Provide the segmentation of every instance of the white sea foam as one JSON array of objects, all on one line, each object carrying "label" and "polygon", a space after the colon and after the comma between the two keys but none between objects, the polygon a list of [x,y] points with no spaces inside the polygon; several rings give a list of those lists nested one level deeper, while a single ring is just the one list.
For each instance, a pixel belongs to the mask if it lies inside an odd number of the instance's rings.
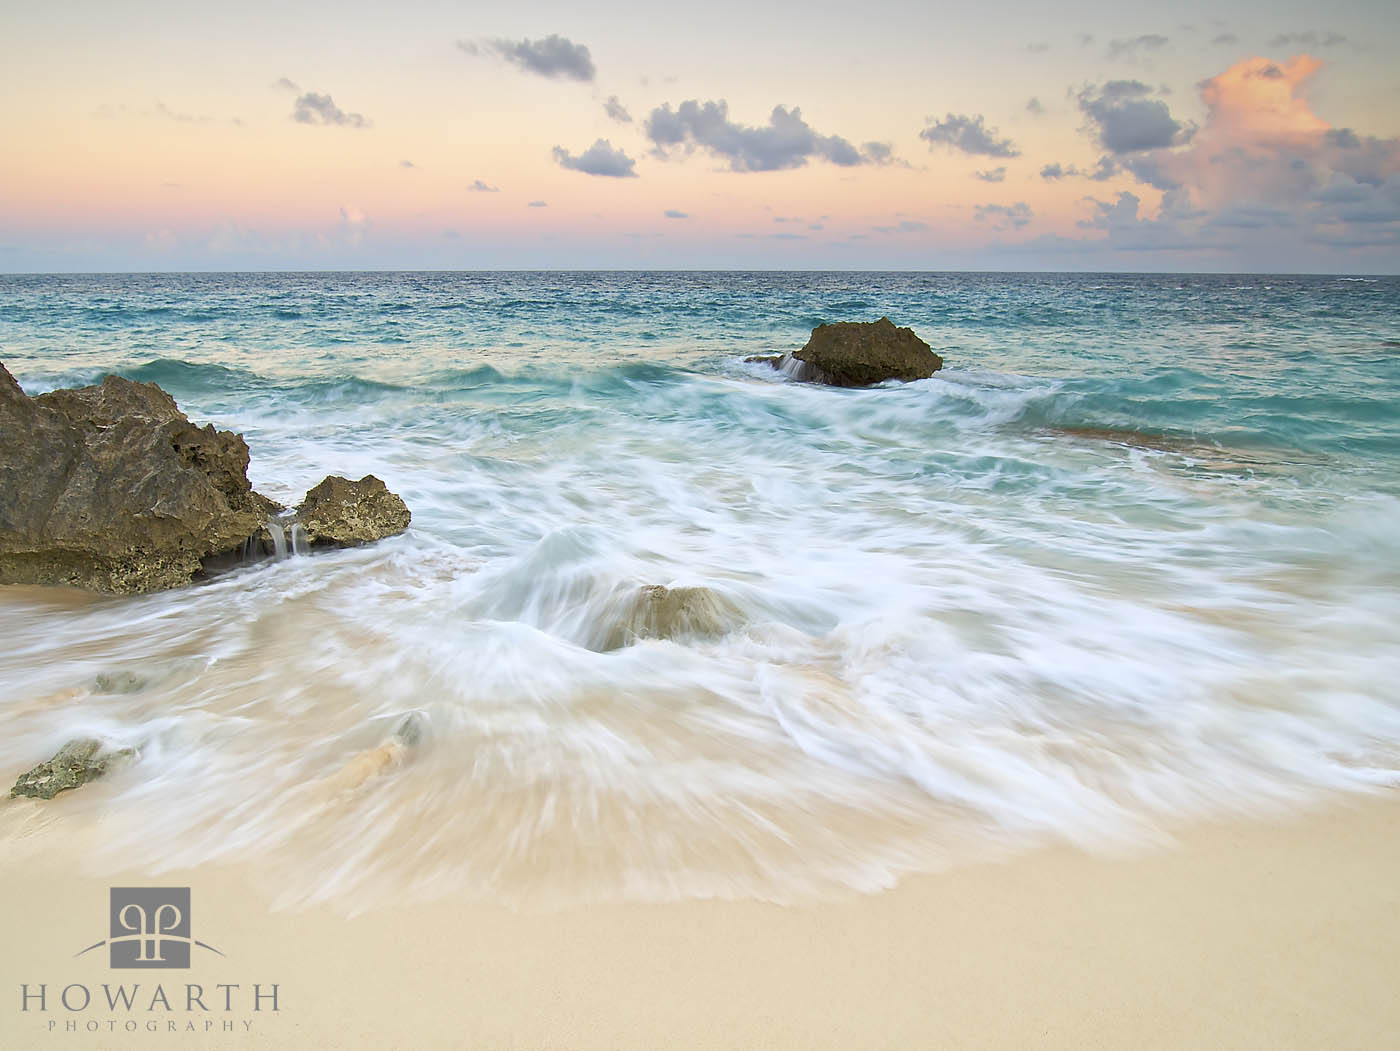
[{"label": "white sea foam", "polygon": [[[105,814],[112,857],[154,869],[215,858],[253,860],[292,902],[327,899],[356,906],[384,896],[466,890],[530,900],[749,895],[778,901],[887,885],[901,874],[992,851],[1058,841],[1105,849],[1158,841],[1175,821],[1232,811],[1250,812],[1395,782],[1400,764],[1400,649],[1388,627],[1400,619],[1400,551],[1394,498],[1297,497],[1295,486],[1197,476],[1173,451],[1046,437],[1013,425],[1058,385],[1019,377],[963,374],[881,391],[833,391],[736,375],[638,383],[626,400],[575,394],[548,430],[509,416],[491,422],[448,406],[362,431],[317,406],[256,419],[254,475],[304,487],[328,469],[385,476],[416,510],[411,533],[373,548],[267,563],[168,595],[72,602],[29,590],[2,596],[0,676],[9,723],[0,758],[15,773],[81,732],[140,749],[140,762],[71,798],[73,807]],[[705,630],[656,639],[625,630],[642,587],[701,588],[733,616]],[[132,692],[100,693],[96,677],[123,670],[141,680]]]},{"label": "white sea foam", "polygon": [[[1200,295],[1219,295],[1221,318],[1240,318],[1240,293],[1095,277],[1107,292],[971,277],[959,296],[936,296],[938,280],[905,278],[908,311],[926,310],[950,367],[930,380],[866,391],[808,386],[742,357],[786,347],[814,310],[789,281],[770,300],[798,316],[743,343],[722,325],[700,352],[674,335],[671,285],[661,280],[636,319],[562,278],[512,305],[387,351],[357,333],[381,322],[374,307],[303,313],[337,329],[333,348],[273,345],[280,328],[229,331],[215,365],[143,358],[139,374],[173,386],[190,416],[246,433],[256,488],[290,506],[326,473],[381,476],[414,510],[409,533],[369,548],[262,562],[177,592],[123,600],[0,589],[0,768],[14,776],[80,733],[139,749],[139,761],[66,797],[54,813],[101,814],[97,868],[162,869],[214,859],[246,861],[293,904],[322,899],[343,907],[460,890],[528,902],[721,896],[787,901],[887,886],[903,874],[1054,841],[1110,851],[1161,842],[1180,823],[1211,815],[1276,811],[1400,781],[1400,502],[1393,439],[1373,378],[1392,358],[1279,357],[1256,324],[1193,339]],[[1080,292],[1117,305],[1140,293],[1139,323],[1117,332],[1071,321]],[[100,374],[110,350],[81,343],[82,316],[71,353],[42,375]],[[992,322],[1025,310],[1025,326]],[[204,328],[183,335],[196,355]]]}]

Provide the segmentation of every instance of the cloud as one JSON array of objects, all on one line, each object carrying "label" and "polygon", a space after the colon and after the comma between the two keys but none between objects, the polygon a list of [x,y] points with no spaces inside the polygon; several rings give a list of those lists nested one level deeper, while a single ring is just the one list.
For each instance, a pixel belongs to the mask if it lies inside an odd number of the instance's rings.
[{"label": "cloud", "polygon": [[669,149],[681,147],[688,151],[699,148],[727,161],[731,172],[773,171],[802,167],[813,157],[841,166],[888,163],[891,150],[884,144],[867,144],[864,153],[843,137],[821,135],[802,119],[800,108],[774,107],[765,126],[745,126],[729,120],[727,101],[685,100],[673,111],[669,103],[653,109],[643,128],[659,156],[666,156]]},{"label": "cloud", "polygon": [[560,146],[553,147],[552,156],[561,167],[591,175],[609,177],[637,177],[634,160],[630,158],[620,149],[615,149],[608,140],[599,139],[580,155],[575,156]]},{"label": "cloud", "polygon": [[679,220],[688,219],[689,217],[688,213],[674,209],[667,209],[662,213],[666,218]]},{"label": "cloud", "polygon": [[478,178],[468,185],[467,190],[470,192],[481,192],[492,193],[499,192],[499,188],[494,186],[489,185],[482,180]]},{"label": "cloud", "polygon": [[1127,191],[1120,191],[1115,200],[1105,201],[1090,197],[1083,200],[1091,209],[1090,218],[1075,223],[1080,229],[1102,231],[1107,235],[1105,241],[1113,248],[1129,250],[1182,250],[1195,247],[1206,247],[1183,235],[1176,227],[1168,206],[1164,204],[1163,215],[1156,220],[1149,220],[1138,216],[1141,200],[1137,195]]},{"label": "cloud", "polygon": [[543,208],[548,206],[547,202],[540,200],[535,200],[527,203],[527,207],[534,208]]},{"label": "cloud", "polygon": [[1031,97],[1027,102],[1025,106],[1025,110],[1036,117],[1044,114],[1045,110],[1042,104],[1037,97]]},{"label": "cloud", "polygon": [[1213,38],[1212,44],[1223,46],[1232,46],[1238,44],[1239,40],[1238,36],[1233,33],[1221,33]]},{"label": "cloud", "polygon": [[1010,158],[1020,155],[1011,140],[997,138],[997,128],[986,129],[981,115],[969,116],[949,113],[943,122],[927,117],[927,126],[919,132],[919,137],[927,141],[931,146],[944,145],[968,154]]},{"label": "cloud", "polygon": [[1208,218],[1207,225],[1212,227],[1256,230],[1272,227],[1284,227],[1297,225],[1293,215],[1287,208],[1256,202],[1242,201],[1214,213]]},{"label": "cloud", "polygon": [[1113,59],[1125,57],[1136,57],[1139,53],[1158,51],[1169,43],[1169,38],[1160,34],[1146,34],[1133,38],[1111,40],[1107,48],[1106,54],[1108,58]]},{"label": "cloud", "polygon": [[865,162],[879,166],[895,163],[892,144],[875,141],[870,141],[862,144],[861,155]]},{"label": "cloud", "polygon": [[979,222],[990,222],[994,230],[1019,229],[1024,227],[1033,219],[1034,212],[1026,202],[1017,202],[1011,205],[990,204],[974,206],[975,219]]},{"label": "cloud", "polygon": [[630,114],[621,103],[616,95],[611,95],[604,104],[605,114],[611,119],[621,123],[630,123],[633,119]]},{"label": "cloud", "polygon": [[1172,118],[1167,105],[1160,100],[1147,98],[1153,91],[1149,86],[1134,80],[1111,80],[1102,85],[1086,87],[1077,96],[1078,106],[1090,122],[1090,129],[1102,146],[1112,154],[1132,153],[1175,145],[1188,139],[1194,129]]},{"label": "cloud", "polygon": [[413,169],[418,166],[410,160],[402,160],[398,163],[400,167],[408,169]]},{"label": "cloud", "polygon": [[1006,176],[1007,170],[1006,166],[998,166],[996,168],[975,172],[974,177],[985,182],[996,183],[1004,182]]},{"label": "cloud", "polygon": [[1101,229],[1122,243],[1229,248],[1240,245],[1267,245],[1271,255],[1288,246],[1374,247],[1400,242],[1400,188],[1400,137],[1379,138],[1332,126],[1313,111],[1306,97],[1307,84],[1323,64],[1311,55],[1300,54],[1282,63],[1259,57],[1244,59],[1197,86],[1207,114],[1202,127],[1189,139],[1118,157],[1120,166],[1139,180],[1164,192],[1156,220],[1137,217],[1138,198],[1096,203],[1086,228]]},{"label": "cloud", "polygon": [[566,79],[590,83],[596,78],[596,70],[588,48],[556,34],[537,40],[523,39],[518,41],[500,38],[482,42],[458,41],[458,48],[471,55],[484,53],[493,54],[525,71],[553,79]]},{"label": "cloud", "polygon": [[344,205],[339,208],[340,218],[340,223],[337,231],[340,239],[343,243],[351,247],[359,247],[364,241],[368,233],[370,222],[367,216],[359,209],[352,205]]},{"label": "cloud", "polygon": [[1024,49],[1027,53],[1036,54],[1044,53],[1050,50],[1050,44],[1046,42],[1033,42],[1025,45]]},{"label": "cloud", "polygon": [[1283,33],[1277,34],[1268,41],[1269,46],[1275,48],[1324,48],[1338,46],[1349,42],[1346,36],[1333,32],[1303,31],[1305,32]]},{"label": "cloud", "polygon": [[330,95],[308,92],[296,98],[292,115],[294,121],[307,124],[334,125],[362,129],[370,127],[372,123],[361,114],[341,110],[334,102]]},{"label": "cloud", "polygon": [[886,234],[898,234],[924,232],[930,229],[929,224],[922,221],[905,219],[894,225],[872,226],[873,231]]},{"label": "cloud", "polygon": [[243,121],[237,117],[225,119],[177,111],[166,105],[163,101],[157,100],[155,104],[155,112],[175,122],[207,124],[212,123],[227,123],[242,127]]},{"label": "cloud", "polygon": [[1039,173],[1042,180],[1055,181],[1066,178],[1083,178],[1095,181],[1105,181],[1119,172],[1119,167],[1110,156],[1102,156],[1093,169],[1082,169],[1074,165],[1064,165],[1056,161],[1043,165]]},{"label": "cloud", "polygon": [[300,89],[298,85],[283,75],[270,86],[275,90],[286,91],[294,93],[299,93]]}]

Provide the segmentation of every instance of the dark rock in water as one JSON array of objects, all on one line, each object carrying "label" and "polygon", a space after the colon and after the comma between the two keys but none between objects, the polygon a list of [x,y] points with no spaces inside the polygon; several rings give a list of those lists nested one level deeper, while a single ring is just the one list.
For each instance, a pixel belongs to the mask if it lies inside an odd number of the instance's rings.
[{"label": "dark rock in water", "polygon": [[765,364],[780,369],[787,355],[781,354],[777,355],[761,355],[751,356],[744,358],[744,363]]},{"label": "dark rock in water", "polygon": [[420,711],[411,711],[402,717],[396,725],[390,738],[409,748],[416,747],[422,743],[426,733],[428,723],[426,715]]},{"label": "dark rock in water", "polygon": [[401,498],[388,490],[383,481],[369,474],[356,482],[333,474],[310,490],[295,513],[295,522],[304,529],[307,541],[313,546],[355,546],[404,532],[410,523],[411,514]]},{"label": "dark rock in water", "polygon": [[103,754],[101,741],[91,738],[69,740],[51,759],[37,765],[20,777],[10,791],[10,798],[24,796],[49,800],[62,791],[78,787],[105,774],[110,768],[119,762],[134,758],[136,752],[129,748]]},{"label": "dark rock in water", "polygon": [[249,450],[241,435],[193,425],[159,386],[107,376],[99,386],[53,392],[30,399],[0,363],[0,551],[0,583],[58,584],[117,593],[148,592],[186,584],[201,570],[204,559],[237,549],[278,506],[252,490],[246,476]]},{"label": "dark rock in water", "polygon": [[[865,387],[892,379],[906,382],[931,377],[944,363],[911,329],[896,327],[886,316],[873,323],[841,322],[816,326],[806,346],[792,353],[791,361],[804,363],[795,370],[796,378],[842,387]],[[776,367],[784,368],[790,362],[780,361]]]},{"label": "dark rock in water", "polygon": [[717,637],[735,629],[743,622],[743,615],[727,598],[705,587],[687,587],[669,588],[658,585],[644,585],[628,598],[616,622],[612,624],[599,648],[605,651],[618,649],[640,639],[668,639]]},{"label": "dark rock in water", "polygon": [[95,678],[94,683],[96,692],[107,694],[127,694],[139,692],[148,685],[148,680],[144,677],[128,671],[99,673]]}]

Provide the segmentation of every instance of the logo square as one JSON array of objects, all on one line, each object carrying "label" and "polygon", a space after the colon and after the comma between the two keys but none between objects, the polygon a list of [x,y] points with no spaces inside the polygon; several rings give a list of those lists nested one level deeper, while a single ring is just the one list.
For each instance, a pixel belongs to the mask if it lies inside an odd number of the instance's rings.
[{"label": "logo square", "polygon": [[166,969],[189,968],[193,941],[190,914],[191,892],[189,887],[138,888],[112,887],[110,891],[110,967],[116,969]]}]

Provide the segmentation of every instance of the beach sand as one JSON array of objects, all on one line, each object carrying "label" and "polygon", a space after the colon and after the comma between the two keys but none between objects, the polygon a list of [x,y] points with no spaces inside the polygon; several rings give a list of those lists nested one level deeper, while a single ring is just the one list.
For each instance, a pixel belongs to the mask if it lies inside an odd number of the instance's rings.
[{"label": "beach sand", "polygon": [[[1393,793],[1273,823],[1231,822],[1185,830],[1174,847],[1117,859],[1053,849],[907,880],[887,893],[798,908],[743,902],[594,905],[531,913],[456,899],[346,915],[328,908],[276,912],[248,873],[211,867],[176,872],[85,875],[81,834],[63,817],[61,797],[46,813],[27,801],[0,805],[0,896],[6,949],[0,956],[0,1048],[194,1046],[292,1048],[1204,1048],[1381,1048],[1400,1042],[1400,798]],[[109,884],[190,885],[195,936],[224,952],[222,959],[197,948],[191,971],[110,971],[104,948],[74,959],[74,953],[104,936]],[[163,982],[173,1009],[68,1013],[56,1002],[63,985],[82,982],[100,999],[100,983]],[[185,1013],[184,983],[238,983],[232,1012]],[[20,1012],[21,983],[47,983],[48,1011]],[[278,1012],[251,1010],[251,984],[277,984]],[[191,1020],[213,1031],[169,1033]]]}]

